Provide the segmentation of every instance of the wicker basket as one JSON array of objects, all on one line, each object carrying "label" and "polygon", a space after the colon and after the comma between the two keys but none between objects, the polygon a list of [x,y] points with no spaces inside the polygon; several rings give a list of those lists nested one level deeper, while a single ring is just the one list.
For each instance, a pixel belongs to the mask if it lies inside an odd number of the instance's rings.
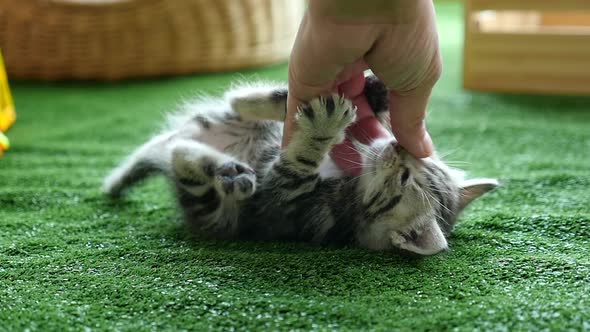
[{"label": "wicker basket", "polygon": [[84,79],[113,80],[127,78],[231,70],[286,61],[289,54],[304,7],[302,0],[0,0],[0,47],[4,55],[7,68],[10,78],[51,80],[62,79]]}]

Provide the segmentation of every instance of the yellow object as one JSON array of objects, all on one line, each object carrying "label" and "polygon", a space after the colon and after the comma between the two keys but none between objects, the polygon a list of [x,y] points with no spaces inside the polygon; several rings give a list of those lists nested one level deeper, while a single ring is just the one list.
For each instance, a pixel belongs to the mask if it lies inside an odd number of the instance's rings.
[{"label": "yellow object", "polygon": [[0,133],[0,156],[2,156],[3,151],[8,149],[10,144],[7,137],[1,132]]},{"label": "yellow object", "polygon": [[0,52],[0,158],[4,152],[9,148],[10,144],[7,137],[3,133],[14,123],[16,116],[13,100],[10,91],[7,77],[2,56]]}]

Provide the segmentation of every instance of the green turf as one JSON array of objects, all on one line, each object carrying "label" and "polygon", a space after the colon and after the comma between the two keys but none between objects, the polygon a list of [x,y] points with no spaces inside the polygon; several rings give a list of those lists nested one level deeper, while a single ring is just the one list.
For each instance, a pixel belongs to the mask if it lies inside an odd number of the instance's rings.
[{"label": "green turf", "polygon": [[101,180],[111,167],[159,127],[164,112],[196,92],[219,93],[235,78],[286,78],[286,66],[249,72],[113,84],[64,84],[12,83],[20,120],[9,134],[14,146],[0,162],[0,330],[79,331],[87,329],[128,331],[230,329],[259,331],[283,329],[322,330],[541,330],[590,330],[590,129],[590,98],[504,96],[468,93],[460,90],[461,7],[449,3],[438,6],[446,71],[430,103],[429,128],[440,151],[476,176],[499,177],[504,187],[472,205],[463,216],[451,241],[452,251],[431,258],[413,259],[355,249],[319,248],[304,244],[220,242],[190,238],[180,224],[173,200],[161,178],[139,186],[123,204],[109,204],[98,191]]}]

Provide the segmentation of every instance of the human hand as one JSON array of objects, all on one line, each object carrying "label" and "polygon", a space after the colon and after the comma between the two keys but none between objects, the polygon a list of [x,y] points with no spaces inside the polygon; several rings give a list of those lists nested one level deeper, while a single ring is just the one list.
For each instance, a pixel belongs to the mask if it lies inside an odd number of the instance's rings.
[{"label": "human hand", "polygon": [[[294,117],[297,106],[315,97],[337,91],[352,99],[358,107],[358,122],[348,130],[356,138],[362,141],[360,134],[376,137],[384,135],[384,129],[379,126],[362,94],[364,83],[363,70],[370,68],[376,76],[390,88],[390,106],[392,131],[401,145],[418,158],[427,157],[432,153],[433,145],[424,123],[426,108],[432,89],[440,75],[442,65],[440,55],[434,9],[432,0],[369,0],[361,2],[357,0],[310,0],[308,10],[303,18],[291,56],[289,67],[289,93],[283,145],[287,145],[294,129]],[[336,147],[333,152],[337,154],[343,147]],[[348,165],[338,164],[346,170]]]}]

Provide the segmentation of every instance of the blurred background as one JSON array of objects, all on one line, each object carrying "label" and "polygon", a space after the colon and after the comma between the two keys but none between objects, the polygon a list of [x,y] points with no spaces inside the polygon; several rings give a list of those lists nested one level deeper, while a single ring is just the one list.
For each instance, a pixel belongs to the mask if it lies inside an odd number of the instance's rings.
[{"label": "blurred background", "polygon": [[[0,288],[0,302],[10,304],[0,315],[7,329],[22,330],[36,323],[44,331],[116,326],[129,330],[162,328],[203,330],[210,326],[227,328],[333,330],[343,321],[352,329],[450,330],[461,325],[467,330],[582,330],[588,328],[590,191],[590,0],[435,0],[444,65],[443,74],[429,102],[427,124],[435,145],[445,161],[478,177],[498,177],[503,187],[469,207],[455,232],[450,253],[422,262],[351,250],[335,251],[295,245],[193,242],[171,221],[177,217],[176,207],[160,178],[139,187],[124,204],[107,204],[99,190],[103,176],[123,158],[162,126],[165,116],[183,101],[204,94],[220,95],[235,80],[286,80],[288,56],[305,4],[299,0],[0,0],[0,47],[8,78],[0,71],[0,129],[10,138],[10,147],[0,161],[0,282],[10,281]],[[8,147],[8,140],[0,135],[0,152]]]}]

